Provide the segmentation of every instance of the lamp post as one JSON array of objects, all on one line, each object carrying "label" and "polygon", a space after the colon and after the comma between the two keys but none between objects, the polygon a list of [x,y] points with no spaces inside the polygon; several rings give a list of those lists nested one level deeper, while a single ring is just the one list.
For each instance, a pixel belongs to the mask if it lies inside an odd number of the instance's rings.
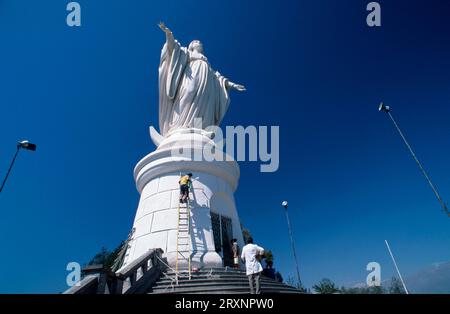
[{"label": "lamp post", "polygon": [[301,285],[301,282],[299,269],[298,262],[296,254],[294,241],[292,231],[289,217],[288,212],[288,203],[287,201],[283,201],[282,204],[285,210],[284,211],[286,216],[289,233],[292,247],[292,249],[296,265],[297,278],[298,280],[299,285]]},{"label": "lamp post", "polygon": [[429,184],[434,193],[444,212],[450,217],[450,211],[439,194],[427,173],[418,159],[415,154],[412,148],[406,139],[406,138],[391,114],[391,108],[381,103],[379,106],[379,111],[385,112],[388,115],[404,142],[418,166],[424,176]]},{"label": "lamp post", "polygon": [[3,189],[11,171],[20,149],[24,149],[32,151],[36,151],[36,145],[29,142],[30,141],[25,140],[23,141],[22,141],[17,144],[17,148],[8,170],[0,188],[0,193],[1,193]]},{"label": "lamp post", "polygon": [[408,290],[404,281],[402,277],[398,267],[395,259],[388,242],[389,241],[385,240],[385,244],[386,244],[388,250],[393,262],[400,279],[403,286],[404,290],[406,294],[409,294],[409,290]]}]

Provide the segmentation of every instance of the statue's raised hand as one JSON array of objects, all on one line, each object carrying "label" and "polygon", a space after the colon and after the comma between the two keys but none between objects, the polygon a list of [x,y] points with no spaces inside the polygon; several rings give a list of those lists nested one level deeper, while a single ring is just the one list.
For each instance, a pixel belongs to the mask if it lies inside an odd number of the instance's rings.
[{"label": "statue's raised hand", "polygon": [[175,44],[175,40],[173,35],[170,29],[166,27],[166,25],[162,22],[161,21],[158,25],[161,30],[166,34],[166,40],[168,52],[171,53],[173,50]]},{"label": "statue's raised hand", "polygon": [[163,22],[160,22],[158,25],[160,29],[166,33],[171,33],[170,28],[169,30]]}]

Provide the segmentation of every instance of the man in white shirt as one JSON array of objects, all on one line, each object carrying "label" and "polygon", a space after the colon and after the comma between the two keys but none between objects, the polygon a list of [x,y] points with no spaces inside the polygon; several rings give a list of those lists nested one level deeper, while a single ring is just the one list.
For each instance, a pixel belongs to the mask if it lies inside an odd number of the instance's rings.
[{"label": "man in white shirt", "polygon": [[[263,269],[259,261],[257,260],[257,256],[262,256],[265,250],[257,245],[253,244],[253,239],[250,237],[247,241],[247,245],[244,246],[242,250],[241,259],[245,262],[246,266],[246,275],[248,276],[250,288],[250,294],[260,294],[260,276]],[[256,293],[255,290],[255,285],[256,287]]]}]

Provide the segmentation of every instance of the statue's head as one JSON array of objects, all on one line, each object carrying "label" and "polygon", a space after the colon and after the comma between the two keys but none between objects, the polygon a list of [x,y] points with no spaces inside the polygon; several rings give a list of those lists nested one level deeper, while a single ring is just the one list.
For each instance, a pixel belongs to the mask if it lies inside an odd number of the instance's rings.
[{"label": "statue's head", "polygon": [[200,53],[203,53],[203,47],[202,43],[198,40],[193,40],[189,45],[188,49],[191,51],[196,51]]}]

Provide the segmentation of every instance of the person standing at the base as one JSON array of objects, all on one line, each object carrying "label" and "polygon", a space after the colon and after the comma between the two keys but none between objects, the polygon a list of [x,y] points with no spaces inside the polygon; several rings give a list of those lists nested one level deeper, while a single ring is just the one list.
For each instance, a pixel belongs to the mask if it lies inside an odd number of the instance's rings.
[{"label": "person standing at the base", "polygon": [[244,246],[242,250],[241,259],[245,262],[246,266],[246,275],[248,276],[250,288],[250,294],[260,294],[260,276],[263,269],[260,263],[256,257],[264,255],[264,249],[257,245],[253,244],[253,240],[250,236],[247,241],[247,245]]},{"label": "person standing at the base", "polygon": [[233,259],[233,268],[238,269],[239,269],[239,246],[237,242],[237,238],[236,240],[235,238],[231,240]]},{"label": "person standing at the base", "polygon": [[189,198],[189,191],[192,181],[191,182],[192,173],[188,173],[180,178],[179,182],[180,186],[180,203],[186,203],[188,198]]}]

